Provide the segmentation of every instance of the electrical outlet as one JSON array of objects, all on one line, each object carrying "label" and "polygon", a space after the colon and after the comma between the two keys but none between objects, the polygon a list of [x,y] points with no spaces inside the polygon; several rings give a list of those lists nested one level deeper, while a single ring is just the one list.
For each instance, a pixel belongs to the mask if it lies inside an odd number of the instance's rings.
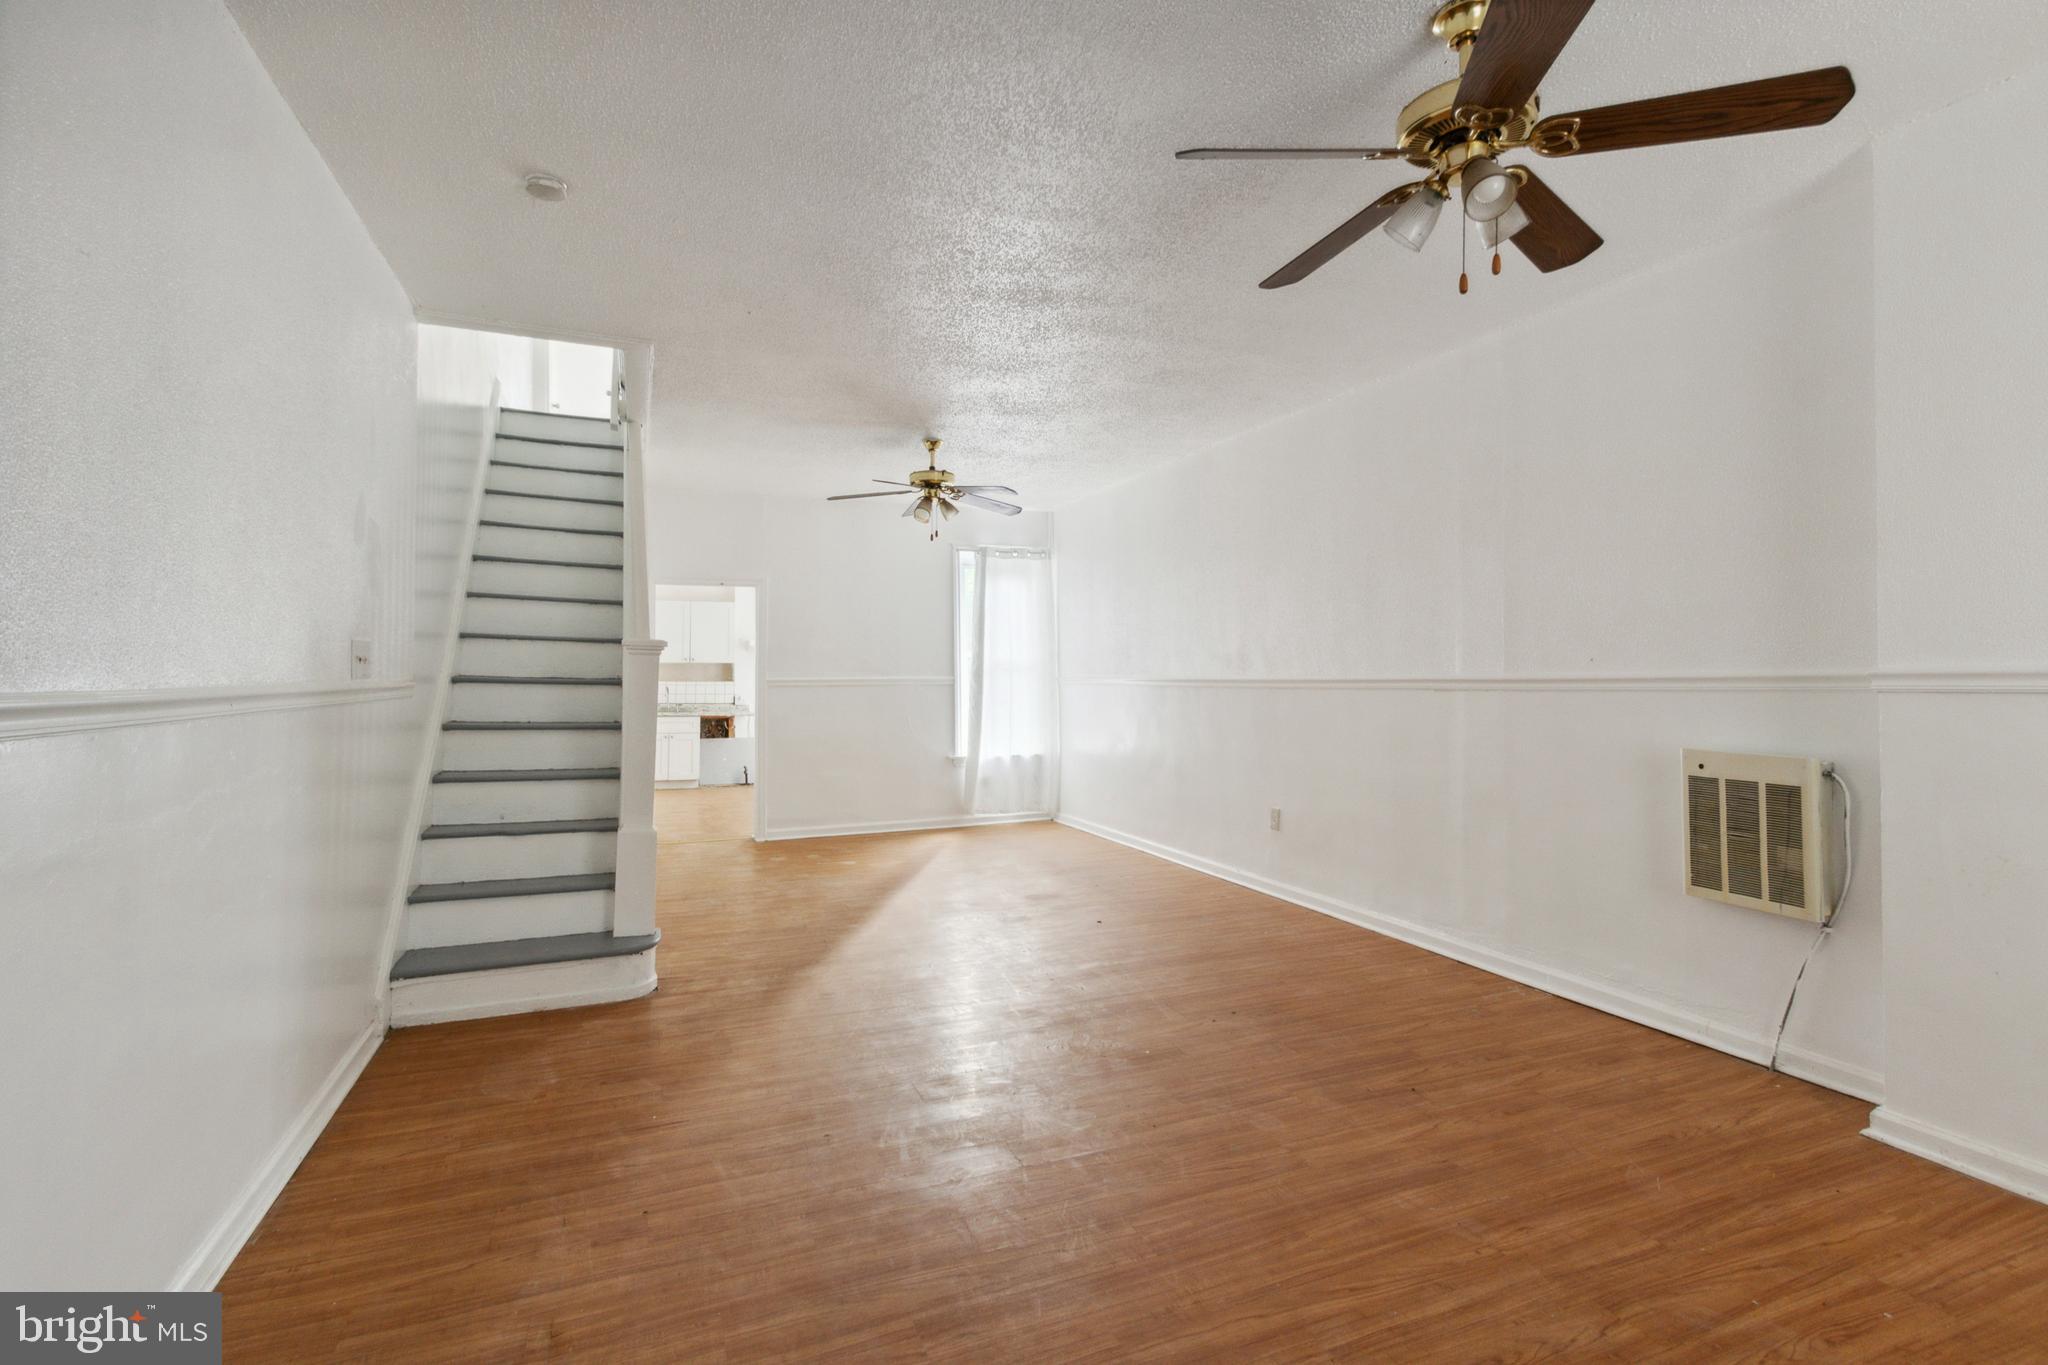
[{"label": "electrical outlet", "polygon": [[1282,810],[1278,807],[1269,808],[1269,830],[1278,831],[1282,829]]},{"label": "electrical outlet", "polygon": [[372,645],[370,639],[358,637],[351,640],[351,656],[350,675],[351,679],[360,680],[372,677]]}]

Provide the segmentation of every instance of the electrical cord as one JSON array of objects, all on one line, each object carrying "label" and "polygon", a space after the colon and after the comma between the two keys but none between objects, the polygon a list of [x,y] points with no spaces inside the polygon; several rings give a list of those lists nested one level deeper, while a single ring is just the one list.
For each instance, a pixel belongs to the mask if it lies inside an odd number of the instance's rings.
[{"label": "electrical cord", "polygon": [[1846,782],[1839,774],[1833,762],[1822,767],[1822,775],[1839,787],[1842,796],[1844,829],[1844,876],[1840,891],[1803,959],[1794,980],[1778,1025],[1768,1068],[1773,1072],[1779,1071],[1779,1058],[1786,1030],[1799,988],[1807,969],[1821,945],[1829,935],[1836,918],[1846,901],[1853,881],[1854,867],[1853,832],[1853,796]]}]

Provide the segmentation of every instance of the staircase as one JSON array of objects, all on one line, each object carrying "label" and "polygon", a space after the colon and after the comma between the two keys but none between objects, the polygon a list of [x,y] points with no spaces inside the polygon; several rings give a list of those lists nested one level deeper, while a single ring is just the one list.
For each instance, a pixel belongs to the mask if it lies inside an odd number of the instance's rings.
[{"label": "staircase", "polygon": [[503,409],[486,473],[456,656],[406,911],[401,951],[392,969],[394,1025],[623,998],[652,988],[655,933],[613,933],[620,818],[622,662],[626,572],[624,448],[619,430],[605,420]]}]

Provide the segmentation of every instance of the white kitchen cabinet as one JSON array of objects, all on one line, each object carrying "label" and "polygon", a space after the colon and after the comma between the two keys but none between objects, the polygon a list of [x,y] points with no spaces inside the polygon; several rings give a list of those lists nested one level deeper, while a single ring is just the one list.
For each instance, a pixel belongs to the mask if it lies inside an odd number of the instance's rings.
[{"label": "white kitchen cabinet", "polygon": [[686,604],[688,608],[689,641],[687,658],[692,662],[715,663],[730,663],[734,660],[733,641],[733,604],[729,602],[691,602]]},{"label": "white kitchen cabinet", "polygon": [[669,662],[733,663],[734,657],[733,603],[727,602],[658,601],[655,605],[655,624],[657,636],[666,642],[661,659]]},{"label": "white kitchen cabinet", "polygon": [[700,726],[696,717],[660,718],[658,725],[655,781],[660,782],[698,781],[700,769]]},{"label": "white kitchen cabinet", "polygon": [[657,600],[654,607],[656,637],[665,641],[661,659],[667,662],[683,662],[689,660],[689,609],[693,604],[683,601]]}]

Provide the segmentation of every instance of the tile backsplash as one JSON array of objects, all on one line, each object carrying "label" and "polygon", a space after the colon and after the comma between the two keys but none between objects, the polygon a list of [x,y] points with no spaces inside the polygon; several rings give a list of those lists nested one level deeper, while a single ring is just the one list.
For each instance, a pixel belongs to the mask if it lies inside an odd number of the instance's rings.
[{"label": "tile backsplash", "polygon": [[710,682],[660,682],[659,687],[659,701],[665,703],[733,703],[736,699],[735,685],[731,680]]}]

